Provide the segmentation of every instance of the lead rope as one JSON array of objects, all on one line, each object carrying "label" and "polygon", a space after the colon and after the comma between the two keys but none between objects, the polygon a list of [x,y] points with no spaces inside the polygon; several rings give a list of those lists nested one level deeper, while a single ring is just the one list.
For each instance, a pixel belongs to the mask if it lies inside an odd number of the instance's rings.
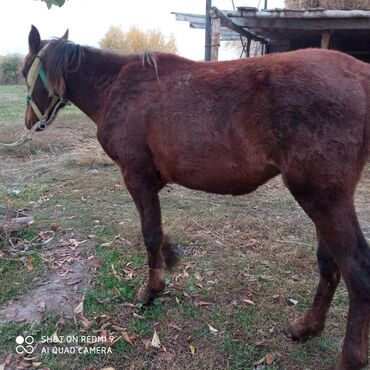
[{"label": "lead rope", "polygon": [[6,143],[0,142],[0,148],[12,148],[17,147],[32,139],[32,136],[37,129],[44,130],[53,122],[56,117],[58,112],[62,105],[66,105],[67,104],[67,100],[63,97],[59,97],[59,100],[53,109],[52,113],[48,119],[44,118],[35,123],[30,130],[26,131],[26,133],[19,139],[11,143]]}]

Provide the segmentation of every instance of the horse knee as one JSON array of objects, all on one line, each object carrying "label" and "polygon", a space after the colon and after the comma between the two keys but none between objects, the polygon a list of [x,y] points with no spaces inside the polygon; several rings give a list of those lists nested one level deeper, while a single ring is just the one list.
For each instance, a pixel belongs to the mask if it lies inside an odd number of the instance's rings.
[{"label": "horse knee", "polygon": [[325,280],[328,284],[335,286],[337,286],[340,280],[340,274],[339,269],[333,258],[327,254],[324,250],[324,248],[319,246],[317,254],[318,265],[321,278]]},{"label": "horse knee", "polygon": [[163,240],[163,234],[161,229],[157,229],[157,230],[144,231],[143,233],[144,243],[148,251],[156,251],[159,247],[161,244]]}]

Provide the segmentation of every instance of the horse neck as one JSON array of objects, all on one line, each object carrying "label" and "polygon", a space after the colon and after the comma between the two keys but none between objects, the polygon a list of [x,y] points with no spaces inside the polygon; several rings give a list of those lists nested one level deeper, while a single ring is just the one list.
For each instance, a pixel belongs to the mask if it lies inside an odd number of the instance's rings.
[{"label": "horse neck", "polygon": [[69,73],[66,79],[66,97],[75,105],[91,118],[94,122],[98,124],[100,111],[101,113],[102,104],[105,100],[107,91],[117,77],[124,65],[134,60],[134,56],[124,56],[97,49],[86,47],[83,51],[83,55],[77,70]]}]

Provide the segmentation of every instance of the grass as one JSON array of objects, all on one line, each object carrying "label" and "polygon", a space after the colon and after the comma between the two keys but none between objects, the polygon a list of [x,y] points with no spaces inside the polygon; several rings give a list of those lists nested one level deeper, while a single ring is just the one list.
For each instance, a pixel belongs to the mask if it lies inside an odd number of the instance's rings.
[{"label": "grass", "polygon": [[[38,357],[43,365],[53,369],[100,369],[104,367],[144,369],[250,369],[268,353],[274,354],[274,362],[264,370],[297,370],[308,369],[323,370],[335,364],[339,356],[339,343],[344,333],[348,302],[345,288],[342,284],[337,291],[323,336],[302,344],[292,343],[285,331],[288,321],[302,315],[312,300],[318,278],[315,256],[314,227],[277,178],[250,195],[236,198],[195,192],[174,186],[161,192],[164,229],[184,251],[183,262],[172,274],[168,274],[166,294],[149,306],[136,305],[134,298],[136,291],[146,280],[146,258],[136,209],[122,182],[120,172],[101,151],[96,143],[94,126],[74,108],[68,108],[46,133],[38,134],[30,144],[16,152],[0,152],[0,198],[13,209],[28,208],[37,222],[34,227],[16,236],[30,241],[41,231],[49,230],[51,223],[57,223],[61,230],[70,230],[76,240],[86,240],[86,255],[98,261],[96,269],[89,275],[90,283],[84,291],[84,316],[91,324],[87,330],[81,320],[69,320],[61,327],[59,316],[45,315],[44,320],[38,324],[13,323],[0,326],[0,360],[14,351],[14,338],[23,333],[31,333],[38,337],[44,334],[82,334],[85,329],[90,335],[106,330],[118,339],[110,356],[61,356],[45,355]],[[32,250],[33,271],[28,271],[22,261],[0,258],[1,303],[17,298],[49,277],[49,267],[42,258],[45,249],[39,247]],[[8,87],[0,86],[0,125],[15,125],[23,116],[22,87]],[[357,199],[359,213],[366,235],[370,235],[369,205],[370,171],[368,166],[359,188]],[[149,346],[155,330],[163,346],[160,350]],[[130,345],[122,339],[122,332],[140,337]],[[57,246],[59,241],[69,235],[59,231],[51,245]],[[0,241],[0,252],[9,250],[5,240]],[[0,132],[0,139],[5,141],[7,133]],[[297,300],[297,305],[289,304],[290,297]],[[164,352],[172,354],[169,358],[163,357]],[[218,331],[212,333],[210,326]]]},{"label": "grass", "polygon": [[[26,105],[25,97],[27,93],[26,85],[0,85],[0,94],[1,98],[0,113],[0,125],[5,124],[19,124],[24,121],[24,117]],[[68,116],[79,115],[78,109],[73,106],[67,106],[63,111],[63,116]]]},{"label": "grass", "polygon": [[26,102],[25,101],[26,90],[26,86],[22,85],[0,85],[0,94],[1,98],[0,113],[0,125],[7,124],[13,124],[18,122],[22,122],[24,115]]},{"label": "grass", "polygon": [[31,262],[33,267],[33,271],[28,271],[24,263],[20,260],[14,259],[10,260],[6,259],[0,260],[1,280],[7,282],[13,282],[10,284],[4,284],[1,290],[0,299],[0,304],[2,304],[21,295],[27,291],[30,287],[35,278],[39,277],[42,273],[45,270],[41,260],[40,255],[35,253],[34,255],[28,257],[27,260]]}]

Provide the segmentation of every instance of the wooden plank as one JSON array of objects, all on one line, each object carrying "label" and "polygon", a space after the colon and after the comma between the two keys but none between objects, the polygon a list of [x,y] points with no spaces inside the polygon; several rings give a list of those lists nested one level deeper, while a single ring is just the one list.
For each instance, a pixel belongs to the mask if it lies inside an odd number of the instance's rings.
[{"label": "wooden plank", "polygon": [[212,16],[211,14],[212,0],[206,0],[206,4],[205,29],[205,55],[204,60],[206,61],[210,61],[211,59],[212,38]]},{"label": "wooden plank", "polygon": [[327,10],[320,8],[311,9],[307,10],[279,9],[266,9],[259,11],[254,10],[256,9],[249,9],[241,7],[237,7],[238,10],[230,11],[223,11],[229,17],[247,17],[270,18],[292,18],[299,19],[297,18],[314,19],[327,19],[331,18],[338,19],[351,19],[370,18],[370,11],[364,10]]},{"label": "wooden plank", "polygon": [[242,28],[245,27],[258,33],[258,30],[262,32],[266,30],[275,31],[284,30],[288,31],[289,30],[300,31],[307,30],[311,31],[314,30],[325,31],[329,29],[332,30],[370,30],[370,18],[356,19],[333,19],[329,18],[323,19],[297,18],[272,18],[247,17],[243,18],[230,18],[235,25]]},{"label": "wooden plank", "polygon": [[[205,16],[203,15],[194,14],[186,13],[180,13],[172,12],[171,14],[177,15],[176,16],[176,20],[179,21],[184,21],[189,22],[190,27],[196,29],[205,29]],[[240,40],[240,36],[238,32],[233,31],[228,28],[221,25],[221,40],[224,41],[235,41]]]},{"label": "wooden plank", "polygon": [[221,26],[221,22],[219,17],[212,17],[212,39],[211,56],[211,60],[218,60],[218,56],[220,44],[220,39],[221,31],[220,33]]},{"label": "wooden plank", "polygon": [[260,42],[265,44],[269,41],[249,30],[247,30],[241,27],[232,20],[229,18],[221,11],[215,7],[213,7],[212,10],[213,15],[219,17],[221,21],[221,25],[227,27],[232,30],[245,37],[254,41]]},{"label": "wooden plank", "polygon": [[329,49],[330,40],[331,36],[331,32],[329,31],[325,31],[322,33],[321,42],[321,48],[324,49]]}]

